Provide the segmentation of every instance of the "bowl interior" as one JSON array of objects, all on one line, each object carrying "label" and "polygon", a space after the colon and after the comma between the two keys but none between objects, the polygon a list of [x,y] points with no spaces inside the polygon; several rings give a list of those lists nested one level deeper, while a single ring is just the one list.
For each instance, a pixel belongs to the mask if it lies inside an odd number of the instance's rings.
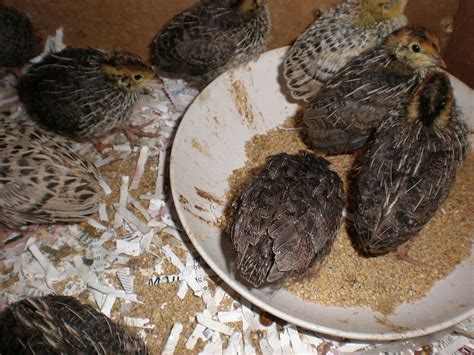
[{"label": "bowl interior", "polygon": [[[395,330],[376,320],[382,316],[368,308],[327,307],[304,301],[283,289],[276,291],[265,289],[250,289],[235,279],[232,269],[233,251],[229,237],[223,233],[216,223],[218,217],[224,214],[225,195],[229,188],[227,179],[234,169],[240,168],[245,162],[244,144],[254,135],[264,133],[276,127],[296,113],[298,105],[287,101],[287,95],[283,94],[279,75],[286,48],[281,48],[263,54],[258,60],[236,70],[227,72],[214,81],[198,96],[185,115],[176,135],[172,152],[170,169],[173,197],[181,221],[191,241],[207,263],[227,284],[249,301],[278,317],[302,327],[325,334],[353,339],[370,340],[392,340],[419,336],[444,329],[466,318],[473,313],[474,303],[473,293],[474,287],[473,257],[459,265],[450,276],[438,282],[423,299],[414,304],[403,303],[388,318],[389,322],[405,330]],[[472,126],[474,98],[473,91],[457,79],[452,78],[458,103]]]}]

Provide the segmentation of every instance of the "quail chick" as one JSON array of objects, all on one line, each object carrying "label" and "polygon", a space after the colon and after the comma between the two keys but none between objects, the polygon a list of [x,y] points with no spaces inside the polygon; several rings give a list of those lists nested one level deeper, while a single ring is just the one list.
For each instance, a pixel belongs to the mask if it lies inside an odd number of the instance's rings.
[{"label": "quail chick", "polygon": [[20,98],[26,105],[30,113],[42,124],[49,129],[68,136],[80,141],[85,141],[100,137],[116,128],[126,128],[125,124],[131,113],[145,85],[154,78],[155,74],[152,68],[136,57],[128,54],[116,52],[111,53],[89,48],[72,48],[68,47],[59,52],[49,54],[39,63],[33,65],[21,79],[19,85],[19,92]]},{"label": "quail chick", "polygon": [[0,353],[5,354],[119,354],[150,354],[149,350],[141,338],[125,328],[115,323],[106,316],[88,305],[81,304],[77,299],[67,296],[49,295],[44,297],[26,298],[10,305],[0,313],[0,329],[2,336],[0,340]]},{"label": "quail chick", "polygon": [[403,13],[408,0],[345,0],[340,4],[323,13],[294,43],[284,63],[284,75],[292,95],[296,99],[308,100],[317,93],[319,89],[353,58],[370,48],[380,45],[389,34],[407,24],[407,20]]},{"label": "quail chick", "polygon": [[22,66],[37,53],[37,40],[34,33],[33,27],[28,17],[23,13],[12,7],[0,4],[0,67],[11,68]]},{"label": "quail chick", "polygon": [[306,128],[306,135],[307,143],[315,149],[323,152],[335,154],[353,151],[366,145],[372,134],[386,115],[401,102],[408,100],[415,87],[428,72],[440,70],[445,66],[439,52],[438,39],[428,31],[420,27],[406,27],[393,33],[383,45],[367,51],[352,60],[331,79],[308,104],[305,108],[303,121]]},{"label": "quail chick", "polygon": [[445,73],[436,72],[428,75],[416,89],[407,107],[402,108],[403,115],[394,114],[380,125],[373,142],[361,160],[358,181],[358,193],[354,222],[358,241],[363,251],[371,255],[379,255],[394,251],[419,233],[445,200],[454,183],[457,171],[465,158],[467,149],[467,129],[460,117],[460,112],[456,106],[450,81]]},{"label": "quail chick", "polygon": [[269,11],[266,4],[266,0],[201,0],[199,3],[177,15],[157,34],[150,46],[151,55],[151,62],[155,65],[161,75],[181,78],[186,80],[199,89],[201,89],[223,72],[254,59],[263,52],[269,39],[271,26]]},{"label": "quail chick", "polygon": [[289,276],[303,274],[314,262],[321,263],[331,250],[342,216],[344,205],[343,189],[341,180],[337,174],[328,168],[329,161],[305,152],[293,156],[285,153],[271,156],[263,169],[250,183],[236,204],[235,218],[231,230],[231,238],[237,254],[237,265],[240,275],[253,286],[258,287],[268,283],[273,283]]},{"label": "quail chick", "polygon": [[37,127],[25,117],[0,116],[0,227],[16,230],[28,224],[71,223],[79,222],[97,211],[99,203],[103,196],[103,191],[99,184],[99,173],[94,165],[74,152],[66,141]]}]

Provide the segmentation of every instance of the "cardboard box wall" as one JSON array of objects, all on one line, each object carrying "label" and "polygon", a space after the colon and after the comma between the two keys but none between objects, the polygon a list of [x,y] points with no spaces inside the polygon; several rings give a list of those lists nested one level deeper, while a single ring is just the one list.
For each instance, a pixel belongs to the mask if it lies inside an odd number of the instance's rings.
[{"label": "cardboard box wall", "polygon": [[[148,58],[148,45],[154,36],[166,22],[179,12],[197,2],[197,0],[5,0],[1,2],[26,12],[43,38],[53,33],[55,29],[62,26],[65,30],[65,42],[72,46],[87,46],[113,50],[125,50]],[[474,0],[409,0],[406,12],[411,24],[420,24],[433,30],[440,36],[449,71],[474,88]],[[336,4],[341,0],[268,0],[273,22],[272,40],[269,49],[291,44],[298,35],[314,21],[316,10],[324,10]]]}]

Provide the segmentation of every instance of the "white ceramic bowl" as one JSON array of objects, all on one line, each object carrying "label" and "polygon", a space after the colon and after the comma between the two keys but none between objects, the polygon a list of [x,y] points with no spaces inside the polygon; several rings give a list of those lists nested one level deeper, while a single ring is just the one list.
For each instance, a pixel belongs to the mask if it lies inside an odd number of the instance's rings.
[{"label": "white ceramic bowl", "polygon": [[[207,264],[232,288],[252,303],[278,317],[294,324],[320,333],[352,339],[369,340],[393,340],[420,336],[447,328],[461,321],[474,313],[474,284],[473,257],[459,265],[451,275],[436,284],[426,296],[415,304],[401,304],[388,319],[394,324],[402,326],[406,331],[395,331],[376,321],[375,317],[381,315],[366,308],[327,307],[304,301],[283,289],[274,293],[260,289],[250,289],[235,279],[230,266],[234,254],[228,236],[222,237],[222,232],[213,222],[223,213],[224,205],[212,204],[208,196],[197,193],[199,189],[223,201],[228,188],[227,179],[234,169],[240,168],[245,162],[244,144],[252,137],[276,127],[296,112],[297,105],[287,101],[278,79],[278,72],[287,48],[281,48],[265,53],[256,61],[236,70],[225,73],[209,85],[196,99],[185,114],[177,133],[172,151],[170,170],[173,197],[181,221],[190,239]],[[474,112],[474,92],[457,79],[453,79],[456,96],[465,113],[472,116]],[[248,94],[247,104],[236,104],[232,91],[232,83],[240,80]]]}]

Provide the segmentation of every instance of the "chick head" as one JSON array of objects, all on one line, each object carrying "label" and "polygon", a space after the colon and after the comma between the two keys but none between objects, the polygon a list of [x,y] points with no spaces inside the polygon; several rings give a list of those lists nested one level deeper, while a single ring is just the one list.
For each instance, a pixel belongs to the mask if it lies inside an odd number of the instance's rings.
[{"label": "chick head", "polygon": [[439,41],[436,35],[426,29],[419,27],[405,27],[391,34],[386,42],[385,47],[389,54],[395,57],[400,64],[414,70],[425,71],[430,68],[440,67],[447,68],[441,56],[440,51]]},{"label": "chick head", "polygon": [[420,120],[424,126],[435,126],[440,128],[445,126],[453,116],[454,102],[452,86],[447,75],[441,72],[434,72],[429,74],[417,88],[413,95],[408,107],[408,116],[411,121]]},{"label": "chick head", "polygon": [[102,69],[103,73],[113,82],[116,87],[129,91],[137,91],[141,89],[156,77],[154,70],[149,66],[136,57],[123,54],[113,54],[103,62]]},{"label": "chick head", "polygon": [[408,1],[409,0],[361,0],[362,9],[363,8],[377,20],[388,20],[403,14]]}]

